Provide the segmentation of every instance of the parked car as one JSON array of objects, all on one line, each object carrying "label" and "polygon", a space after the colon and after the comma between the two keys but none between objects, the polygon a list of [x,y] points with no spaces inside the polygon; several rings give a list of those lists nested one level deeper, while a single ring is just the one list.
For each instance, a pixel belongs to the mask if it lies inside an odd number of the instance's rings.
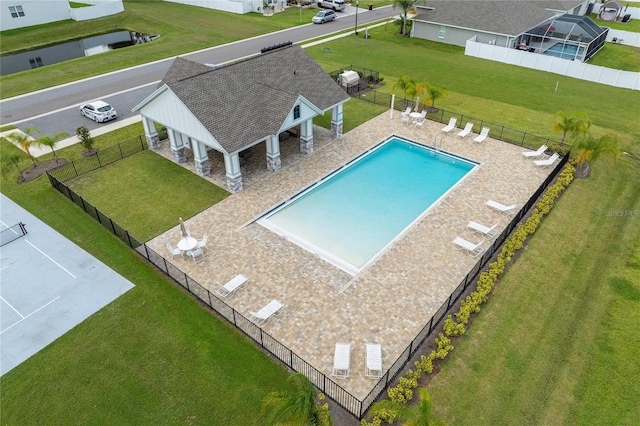
[{"label": "parked car", "polygon": [[103,101],[99,100],[85,104],[80,107],[80,114],[91,119],[97,122],[103,122],[117,118],[117,111],[111,106],[107,103]]},{"label": "parked car", "polygon": [[345,3],[344,0],[318,0],[318,6],[322,8],[332,9],[333,10],[337,12],[338,11],[344,11],[345,7]]},{"label": "parked car", "polygon": [[323,10],[323,11],[316,12],[318,13],[312,18],[312,22],[315,24],[321,24],[327,22],[333,21],[336,17],[335,11],[331,10]]}]

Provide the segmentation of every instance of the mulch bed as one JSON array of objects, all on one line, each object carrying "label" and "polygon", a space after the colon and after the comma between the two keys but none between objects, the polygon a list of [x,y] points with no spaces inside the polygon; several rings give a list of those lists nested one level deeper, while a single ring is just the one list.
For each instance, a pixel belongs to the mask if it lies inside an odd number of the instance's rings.
[{"label": "mulch bed", "polygon": [[29,182],[39,177],[44,174],[49,170],[56,168],[67,163],[67,160],[63,159],[58,159],[57,162],[54,158],[53,160],[49,160],[35,163],[22,172],[22,176],[17,180],[20,184]]}]

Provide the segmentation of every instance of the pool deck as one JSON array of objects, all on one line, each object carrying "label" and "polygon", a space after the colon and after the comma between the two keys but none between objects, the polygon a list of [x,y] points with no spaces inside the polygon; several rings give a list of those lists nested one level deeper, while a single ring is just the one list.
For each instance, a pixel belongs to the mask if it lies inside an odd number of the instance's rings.
[{"label": "pool deck", "polygon": [[[267,172],[264,144],[255,146],[242,165],[244,189],[186,221],[187,226],[198,240],[206,232],[209,237],[207,259],[197,265],[191,259],[175,257],[174,264],[212,292],[238,274],[248,276],[248,285],[238,291],[227,303],[248,317],[248,311],[256,311],[275,298],[284,304],[284,311],[272,319],[262,328],[327,376],[331,376],[335,343],[351,343],[351,373],[347,379],[334,380],[359,399],[366,397],[377,381],[364,377],[366,343],[381,343],[383,353],[383,368],[388,368],[404,350],[475,264],[477,260],[451,244],[456,235],[477,243],[481,238],[465,228],[470,219],[491,227],[497,221],[502,229],[510,219],[484,205],[488,199],[521,207],[550,173],[551,168],[540,168],[522,156],[523,148],[488,138],[482,145],[474,142],[475,133],[462,140],[456,136],[457,130],[449,134],[441,133],[443,124],[427,120],[422,128],[401,123],[398,111],[391,120],[387,112],[333,140],[328,130],[314,126],[314,152],[310,155],[299,154],[297,138],[281,141],[282,169],[276,172]],[[356,277],[352,276],[254,222],[263,213],[392,134],[430,146],[441,139],[441,149],[480,163],[439,203],[390,246]],[[176,245],[181,236],[177,222],[176,227],[148,242],[150,248],[167,257],[166,242]],[[206,179],[226,188],[222,155],[212,152],[212,175]],[[167,140],[158,153],[170,157]],[[184,166],[193,170],[191,159]]]}]

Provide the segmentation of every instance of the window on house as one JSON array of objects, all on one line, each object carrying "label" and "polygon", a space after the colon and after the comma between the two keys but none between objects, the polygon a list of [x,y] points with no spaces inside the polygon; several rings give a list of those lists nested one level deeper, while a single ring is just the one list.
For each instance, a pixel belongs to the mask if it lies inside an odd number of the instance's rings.
[{"label": "window on house", "polygon": [[19,6],[10,6],[9,8],[12,18],[24,17],[25,15],[22,6],[18,5]]},{"label": "window on house", "polygon": [[294,120],[300,118],[300,105],[296,105],[293,110]]},{"label": "window on house", "polygon": [[440,39],[444,39],[445,37],[445,26],[441,26],[439,27],[438,38]]},{"label": "window on house", "polygon": [[40,56],[35,58],[29,59],[30,64],[32,69],[35,68],[42,67],[43,65],[43,63]]}]

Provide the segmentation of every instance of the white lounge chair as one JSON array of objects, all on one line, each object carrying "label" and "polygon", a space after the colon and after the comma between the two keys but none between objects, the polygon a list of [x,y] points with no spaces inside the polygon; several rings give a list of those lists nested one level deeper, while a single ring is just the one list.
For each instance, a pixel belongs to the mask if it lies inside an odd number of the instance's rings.
[{"label": "white lounge chair", "polygon": [[547,159],[543,160],[534,160],[534,164],[539,167],[547,167],[553,165],[555,162],[559,157],[560,156],[556,153],[555,152],[552,156]]},{"label": "white lounge chair", "polygon": [[183,259],[184,257],[183,252],[179,248],[175,248],[169,243],[167,243],[167,248],[169,251],[173,259],[175,255],[180,255]]},{"label": "white lounge chair", "polygon": [[194,248],[194,249],[187,251],[186,254],[191,257],[192,257],[195,263],[199,263],[204,260],[205,260],[205,256],[203,250],[199,248]]},{"label": "white lounge chair", "polygon": [[475,257],[479,256],[484,250],[482,246],[483,240],[476,244],[470,242],[460,237],[456,237],[453,243],[455,244],[467,252]]},{"label": "white lounge chair", "polygon": [[526,158],[538,158],[542,156],[547,149],[548,148],[546,145],[542,145],[535,151],[527,151],[523,152],[523,156]]},{"label": "white lounge chair", "polygon": [[381,344],[369,343],[366,346],[366,359],[365,376],[371,378],[381,378],[383,373],[382,368],[382,355]]},{"label": "white lounge chair", "polygon": [[515,212],[516,205],[515,204],[513,205],[507,206],[500,203],[492,200],[487,200],[486,205],[497,210],[501,213],[506,215],[509,216],[513,215]]},{"label": "white lounge chair", "polygon": [[487,127],[483,127],[480,134],[475,138],[474,137],[474,142],[478,143],[482,143],[487,139],[490,129]]},{"label": "white lounge chair", "polygon": [[473,127],[473,123],[469,122],[465,125],[465,128],[456,135],[459,137],[464,138],[469,135],[472,131]]},{"label": "white lounge chair", "polygon": [[455,128],[455,125],[457,121],[457,118],[453,117],[451,119],[450,117],[449,123],[443,129],[442,127],[442,132],[449,133]]},{"label": "white lounge chair", "polygon": [[257,312],[249,311],[249,320],[255,324],[260,327],[266,325],[270,318],[274,315],[278,315],[284,306],[282,303],[274,299],[265,306]]},{"label": "white lounge chair", "polygon": [[332,376],[339,378],[346,378],[349,376],[350,368],[350,344],[340,343],[335,344],[334,360],[332,374]]},{"label": "white lounge chair", "polygon": [[224,298],[228,299],[228,298],[232,297],[237,289],[245,286],[248,280],[243,274],[239,274],[217,290],[217,294]]},{"label": "white lounge chair", "polygon": [[467,225],[469,228],[478,233],[487,236],[495,236],[497,232],[497,228],[498,224],[497,222],[492,226],[491,227],[487,227],[483,225],[473,221],[469,221]]}]

